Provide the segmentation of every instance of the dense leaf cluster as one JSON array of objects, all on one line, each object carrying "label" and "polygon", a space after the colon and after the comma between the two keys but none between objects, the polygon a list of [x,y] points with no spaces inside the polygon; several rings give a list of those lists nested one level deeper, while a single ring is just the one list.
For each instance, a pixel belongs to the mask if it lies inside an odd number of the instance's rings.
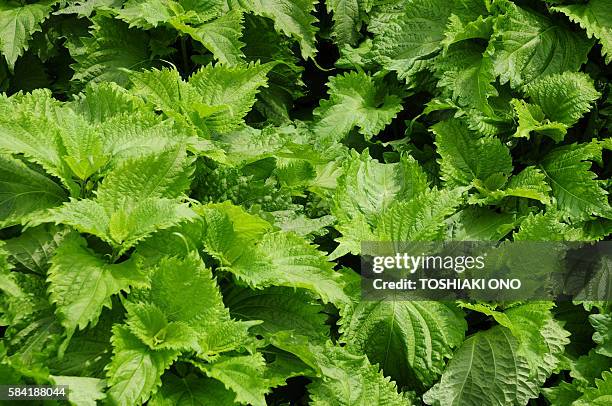
[{"label": "dense leaf cluster", "polygon": [[[612,309],[607,302],[477,303],[362,301],[358,271],[362,241],[502,240],[554,241],[600,241],[612,235],[610,199],[612,0],[114,0],[9,0],[0,2],[0,356],[0,383],[69,384],[74,405],[230,405],[234,404],[393,405],[603,405],[612,403]],[[612,264],[605,261],[598,266],[607,276]]]}]

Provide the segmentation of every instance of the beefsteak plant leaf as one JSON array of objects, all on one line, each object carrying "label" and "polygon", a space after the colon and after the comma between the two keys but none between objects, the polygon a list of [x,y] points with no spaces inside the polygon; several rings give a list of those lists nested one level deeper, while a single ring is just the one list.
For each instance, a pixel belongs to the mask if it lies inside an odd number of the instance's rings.
[{"label": "beefsteak plant leaf", "polygon": [[602,406],[612,401],[612,372],[608,371],[604,371],[602,375],[602,379],[595,379],[595,385],[597,386],[585,390],[583,395],[576,400],[572,405],[577,406]]},{"label": "beefsteak plant leaf", "polygon": [[198,363],[197,365],[206,375],[223,383],[226,388],[231,390],[236,393],[235,402],[242,404],[249,404],[255,406],[266,406],[266,401],[264,395],[270,391],[271,383],[265,376],[266,363],[262,355],[259,353],[253,355],[233,356],[222,356],[210,364],[202,364]]},{"label": "beefsteak plant leaf", "polygon": [[498,203],[503,199],[509,197],[516,197],[537,200],[544,204],[550,204],[551,200],[550,196],[551,188],[546,181],[546,178],[542,171],[532,166],[529,166],[519,173],[511,177],[503,188],[493,191],[485,189],[480,182],[476,183],[480,193],[469,197],[468,202],[475,204],[485,204]]},{"label": "beefsteak plant leaf", "polygon": [[62,187],[41,173],[30,168],[23,162],[8,155],[0,155],[0,228],[24,222],[42,210],[57,206],[67,199],[66,193]]},{"label": "beefsteak plant leaf", "polygon": [[207,251],[221,262],[222,269],[230,272],[251,287],[259,289],[274,285],[306,289],[316,294],[325,302],[341,305],[349,301],[343,289],[343,278],[333,270],[333,266],[321,252],[303,238],[291,233],[269,231],[270,224],[255,216],[249,215],[241,209],[230,205],[209,205],[210,209],[204,208],[203,216],[208,226],[209,231],[204,244]]},{"label": "beefsteak plant leaf", "polygon": [[502,187],[506,182],[513,169],[511,156],[509,150],[498,138],[486,136],[482,137],[471,131],[460,120],[452,119],[435,124],[432,129],[436,136],[437,151],[440,156],[441,177],[449,187],[462,186],[470,186],[473,182],[478,181],[488,189],[494,190]]},{"label": "beefsteak plant leaf", "polygon": [[151,290],[142,294],[139,304],[129,307],[128,325],[131,331],[152,349],[166,348],[189,349],[196,351],[203,357],[212,357],[220,353],[240,349],[249,343],[247,329],[258,322],[240,322],[232,320],[228,309],[224,306],[221,295],[210,270],[206,268],[197,254],[192,252],[183,259],[173,258],[163,258],[151,276]]},{"label": "beefsteak plant leaf", "polygon": [[214,20],[195,27],[185,26],[177,26],[181,31],[186,33],[206,47],[220,63],[228,65],[237,65],[243,60],[244,56],[242,50],[245,44],[241,41],[242,31],[243,15],[241,11],[233,10]]},{"label": "beefsteak plant leaf", "polygon": [[208,378],[204,378],[191,374],[185,377],[179,377],[173,374],[167,374],[162,377],[162,386],[158,391],[150,400],[148,404],[155,406],[168,406],[180,404],[195,406],[213,404],[220,406],[234,406],[235,393],[225,388],[224,384],[214,379]]},{"label": "beefsteak plant leaf", "polygon": [[519,138],[530,138],[533,131],[534,132],[548,136],[554,141],[559,142],[563,140],[566,134],[568,126],[562,123],[552,122],[546,118],[540,106],[528,103],[523,100],[514,99],[510,101],[514,109],[518,122],[517,129],[513,136]]},{"label": "beefsteak plant leaf", "polygon": [[366,150],[361,154],[353,153],[343,168],[343,174],[339,179],[334,200],[335,204],[333,210],[334,216],[342,222],[350,223],[353,219],[363,216],[372,225],[378,214],[385,210],[394,202],[398,200],[409,199],[415,197],[427,189],[428,183],[426,175],[416,160],[408,156],[402,156],[398,163],[385,164],[371,158]]},{"label": "beefsteak plant leaf", "polygon": [[440,50],[448,20],[453,8],[453,2],[441,0],[417,0],[408,2],[401,2],[400,6],[392,7],[375,14],[367,29],[374,34],[372,50],[377,62],[387,69],[397,72],[399,77],[403,79],[408,77],[415,63],[420,60],[428,57]]},{"label": "beefsteak plant leaf", "polygon": [[117,12],[117,17],[129,23],[130,27],[149,29],[168,22],[172,19],[178,17],[185,12],[179,1],[168,0],[164,1],[160,0],[128,0],[122,7],[118,7]]},{"label": "beefsteak plant leaf", "polygon": [[109,387],[107,394],[108,399],[117,405],[126,406],[143,403],[156,392],[161,384],[161,377],[165,370],[171,365],[178,355],[177,350],[163,350],[153,351],[144,344],[124,326],[114,325],[112,341],[113,349],[113,356],[107,370],[107,380]]},{"label": "beefsteak plant leaf", "polygon": [[426,404],[438,406],[450,406],[488,404],[525,405],[528,400],[537,396],[537,386],[531,382],[529,364],[518,352],[518,343],[509,330],[498,326],[486,331],[479,332],[468,338],[456,352],[445,370],[439,383],[433,386],[423,397]]},{"label": "beefsteak plant leaf", "polygon": [[392,93],[365,73],[352,72],[334,77],[328,82],[329,92],[329,99],[321,101],[319,107],[313,112],[318,119],[314,129],[315,133],[324,139],[339,140],[345,137],[355,126],[359,127],[359,132],[369,139],[385,128],[402,108],[400,96]]},{"label": "beefsteak plant leaf", "polygon": [[64,230],[50,226],[40,226],[42,227],[31,228],[22,233],[19,237],[13,238],[5,241],[5,249],[10,256],[10,261],[17,267],[21,267],[37,274],[44,275],[49,266],[50,261],[57,247],[70,232],[69,230]]},{"label": "beefsteak plant leaf", "polygon": [[104,391],[106,384],[104,380],[95,378],[75,376],[52,376],[51,378],[56,385],[65,385],[70,389],[68,394],[71,403],[84,406],[94,406],[106,398]]},{"label": "beefsteak plant leaf", "polygon": [[585,30],[589,38],[596,37],[599,41],[602,47],[601,53],[606,59],[608,65],[612,60],[612,27],[609,22],[612,20],[612,2],[609,0],[590,0],[588,3],[566,4],[551,7],[551,10],[560,12],[566,15],[569,19],[578,24]]},{"label": "beefsteak plant leaf", "polygon": [[333,345],[329,341],[323,344],[309,342],[305,337],[286,333],[278,333],[271,341],[275,346],[295,355],[316,372],[312,382],[308,387],[312,404],[320,406],[366,404],[372,403],[379,405],[390,406],[412,404],[406,395],[401,395],[397,393],[396,385],[382,374],[376,366],[371,364],[366,356],[353,354],[345,347]]},{"label": "beefsteak plant leaf", "polygon": [[126,161],[108,174],[98,188],[96,192],[97,200],[104,205],[112,207],[121,204],[122,200],[129,198],[136,201],[149,198],[177,198],[190,186],[190,178],[193,172],[193,159],[187,155],[183,148],[173,148],[155,155],[149,155]]},{"label": "beefsteak plant leaf", "polygon": [[334,37],[339,45],[349,44],[350,45],[355,45],[358,39],[364,12],[370,11],[371,3],[366,0],[329,0],[325,2],[328,12],[331,13],[334,21],[333,31]]},{"label": "beefsteak plant leaf", "polygon": [[345,175],[340,178],[335,199],[334,214],[339,218],[339,223],[336,227],[343,235],[337,240],[340,244],[330,256],[336,258],[350,252],[356,254],[361,253],[361,241],[421,241],[439,238],[444,228],[444,219],[452,214],[461,202],[462,189],[444,190],[428,189],[426,176],[417,162],[411,158],[403,157],[398,164],[381,164],[369,158],[365,154],[357,159],[356,155],[347,166]]},{"label": "beefsteak plant leaf", "polygon": [[316,53],[315,40],[315,36],[317,29],[313,24],[317,21],[312,13],[315,8],[315,2],[312,0],[237,0],[241,5],[254,14],[273,19],[276,30],[295,39],[299,42],[303,59],[314,58]]},{"label": "beefsteak plant leaf", "polygon": [[556,148],[544,157],[540,164],[540,168],[545,175],[552,189],[552,193],[556,200],[556,208],[570,219],[585,220],[594,215],[609,218],[612,214],[612,210],[608,202],[607,191],[602,188],[602,182],[596,179],[596,175],[590,171],[592,161],[601,162],[601,145],[596,142],[585,144],[572,144]]},{"label": "beefsteak plant leaf", "polygon": [[7,1],[0,5],[0,52],[4,57],[11,72],[15,65],[17,58],[22,55],[24,51],[28,49],[28,44],[34,33],[41,30],[41,24],[50,14],[53,6],[59,0],[44,0],[32,4]]},{"label": "beefsteak plant leaf", "polygon": [[425,192],[410,200],[397,202],[381,214],[377,221],[373,231],[373,241],[392,241],[396,242],[419,241],[430,241],[439,240],[446,234],[446,226],[445,219],[455,213],[458,206],[462,203],[464,190],[460,188],[439,190],[433,189]]},{"label": "beefsteak plant leaf", "polygon": [[243,320],[262,320],[262,324],[252,327],[250,331],[261,334],[265,336],[283,331],[292,331],[299,332],[314,340],[326,341],[329,335],[329,328],[325,324],[326,316],[323,312],[323,306],[316,302],[314,296],[303,291],[280,287],[275,287],[259,290],[254,290],[236,287],[224,295],[225,302],[230,310],[232,315]]},{"label": "beefsteak plant leaf", "polygon": [[51,261],[51,266],[48,272],[49,291],[51,302],[55,304],[59,318],[69,337],[78,329],[83,329],[88,325],[95,325],[104,307],[111,308],[111,296],[123,291],[129,291],[131,287],[142,287],[147,286],[148,282],[144,272],[140,268],[136,259],[132,258],[119,264],[109,264],[87,247],[87,243],[82,237],[72,234],[63,240],[57,249]]},{"label": "beefsteak plant leaf", "polygon": [[191,76],[189,83],[183,82],[177,70],[164,69],[132,74],[131,79],[134,84],[133,91],[174,119],[187,125],[198,129],[203,135],[210,136],[212,132],[227,132],[243,126],[243,118],[253,105],[259,88],[267,84],[267,74],[274,64],[252,64],[233,68],[218,66],[207,65]]},{"label": "beefsteak plant leaf", "polygon": [[67,6],[53,13],[58,15],[65,14],[77,14],[78,17],[90,17],[98,8],[111,7],[120,7],[124,0],[67,0]]},{"label": "beefsteak plant leaf", "polygon": [[71,40],[67,45],[71,56],[76,62],[72,66],[75,72],[71,80],[84,85],[90,82],[98,82],[109,81],[124,85],[128,83],[128,76],[125,69],[141,70],[152,66],[149,48],[149,38],[147,33],[130,28],[124,22],[104,16],[92,17],[93,25],[90,30],[90,36]]},{"label": "beefsteak plant leaf", "polygon": [[425,387],[429,387],[443,371],[445,359],[452,357],[452,349],[462,344],[467,326],[462,313],[452,305],[440,302],[404,301],[388,301],[363,301],[352,307],[348,307],[339,322],[342,334],[341,340],[353,349],[366,354],[371,362],[379,365],[387,376],[392,377],[399,385],[411,385],[416,377]]},{"label": "beefsteak plant leaf", "polygon": [[153,304],[147,303],[140,303],[136,304],[129,304],[127,307],[128,313],[127,324],[131,332],[135,335],[152,350],[168,349],[177,350],[187,350],[192,349],[196,351],[200,349],[197,342],[196,332],[185,323],[178,321],[169,321],[161,309]]},{"label": "beefsteak plant leaf", "polygon": [[589,316],[589,320],[595,331],[593,335],[593,340],[597,345],[596,352],[605,356],[612,357],[612,317],[607,314],[593,314]]},{"label": "beefsteak plant leaf", "polygon": [[[84,116],[89,123],[104,123],[113,118],[122,117],[129,115],[136,115],[138,119],[142,119],[143,124],[154,124],[155,121],[149,122],[145,118],[152,118],[152,113],[140,98],[130,93],[123,88],[112,82],[108,82],[96,83],[94,82],[87,85],[83,92],[75,96],[75,100],[69,106],[80,115]],[[151,115],[144,116],[147,113],[151,113]],[[142,116],[137,116],[139,112]]]},{"label": "beefsteak plant leaf", "polygon": [[501,18],[495,28],[494,39],[491,44],[491,55],[495,72],[499,77],[502,84],[509,82],[512,87],[516,88],[541,77],[566,71],[573,72],[577,71],[586,60],[587,55],[592,46],[592,41],[543,15],[520,7],[513,3],[507,2],[507,13]]},{"label": "beefsteak plant leaf", "polygon": [[585,113],[589,111],[593,102],[599,98],[600,94],[595,88],[592,80],[587,74],[574,72],[566,72],[564,73],[551,75],[530,83],[525,86],[525,92],[532,102],[539,106],[547,119],[556,122],[561,123],[569,127],[575,124]]},{"label": "beefsteak plant leaf", "polygon": [[498,92],[493,84],[495,77],[492,61],[482,48],[470,42],[466,41],[451,47],[436,61],[436,68],[440,73],[440,79],[437,87],[443,87],[460,106],[468,106],[476,109],[488,115],[493,115],[493,111],[488,102],[488,98],[497,96]]},{"label": "beefsteak plant leaf", "polygon": [[341,276],[333,270],[333,265],[314,247],[295,234],[279,232],[265,234],[257,245],[249,249],[245,249],[243,254],[226,269],[253,287],[260,288],[275,285],[306,289],[315,293],[325,302],[329,302],[340,305],[348,301],[343,289]]},{"label": "beefsteak plant leaf", "polygon": [[[192,210],[185,204],[175,199],[189,185],[190,165],[191,161],[181,149],[173,149],[160,154],[153,158],[147,156],[125,162],[108,175],[98,189],[96,199],[72,200],[58,208],[50,210],[44,215],[31,222],[33,224],[52,222],[70,225],[82,232],[93,234],[117,248],[119,256],[140,241],[156,231],[171,227],[183,221],[194,217]],[[160,196],[168,196],[173,198],[164,198]]]}]

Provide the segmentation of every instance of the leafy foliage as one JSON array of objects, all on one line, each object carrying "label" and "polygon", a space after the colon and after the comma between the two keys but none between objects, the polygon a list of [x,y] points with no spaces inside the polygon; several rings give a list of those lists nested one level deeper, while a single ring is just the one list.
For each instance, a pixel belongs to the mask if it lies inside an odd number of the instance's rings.
[{"label": "leafy foliage", "polygon": [[[358,257],[365,241],[602,241],[612,236],[612,209],[610,205],[612,10],[611,0],[322,0],[6,0],[0,6],[0,382],[14,384],[58,384],[70,386],[69,403],[76,405],[413,405],[606,405],[612,402],[612,312],[608,302],[453,302],[364,300],[361,295]],[[603,290],[608,288],[610,261],[594,266]]]}]

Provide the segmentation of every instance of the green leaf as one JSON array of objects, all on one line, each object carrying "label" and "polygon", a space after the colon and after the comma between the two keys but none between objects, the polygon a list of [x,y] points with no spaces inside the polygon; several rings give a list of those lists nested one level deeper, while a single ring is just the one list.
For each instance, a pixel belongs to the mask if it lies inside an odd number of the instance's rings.
[{"label": "green leaf", "polygon": [[189,100],[189,97],[193,96],[192,90],[182,80],[178,71],[173,69],[164,68],[160,70],[153,70],[141,72],[132,72],[129,77],[133,85],[131,91],[136,95],[142,97],[157,108],[166,112],[174,110],[176,107],[179,112],[180,110],[177,105],[183,99]]},{"label": "green leaf", "polygon": [[564,329],[558,321],[553,319],[551,310],[553,303],[544,301],[542,302],[530,302],[509,308],[504,312],[510,322],[504,325],[510,329],[519,342],[518,354],[522,355],[530,365],[531,372],[531,380],[540,387],[556,370],[564,358],[564,350],[569,341],[570,333]]},{"label": "green leaf", "polygon": [[518,343],[509,330],[502,327],[495,327],[489,330],[479,332],[468,338],[456,352],[445,370],[439,383],[433,386],[424,396],[424,400],[428,405],[442,406],[494,404],[515,405],[525,405],[530,398],[538,397],[537,387],[531,382],[529,364],[518,352]]},{"label": "green leaf", "polygon": [[60,135],[65,152],[62,158],[73,174],[83,182],[99,171],[109,162],[109,156],[105,154],[104,147],[104,141],[90,124],[82,117],[76,114],[71,110],[62,110],[58,115],[58,121],[65,123],[62,127]]},{"label": "green leaf", "polygon": [[484,197],[471,195],[468,201],[475,204],[489,204],[498,202],[507,197],[516,197],[532,199],[548,205],[551,201],[550,196],[551,189],[547,182],[544,174],[538,169],[532,166],[529,166],[519,173],[511,177],[505,187],[501,190],[490,191],[480,187],[479,190]]},{"label": "green leaf", "polygon": [[605,314],[593,314],[589,316],[589,320],[595,331],[593,335],[593,340],[597,345],[596,352],[605,356],[612,357],[612,316]]},{"label": "green leaf", "polygon": [[95,327],[75,332],[66,348],[61,357],[57,356],[47,361],[50,372],[55,375],[82,376],[101,378],[105,377],[105,367],[110,361],[112,353],[111,339],[112,335],[112,326],[123,319],[124,315],[124,309],[117,305],[119,300],[113,297],[113,308],[103,310]]},{"label": "green leaf", "polygon": [[469,130],[466,125],[456,119],[436,123],[432,128],[436,136],[437,151],[440,156],[441,177],[445,182],[447,186],[470,186],[476,179],[489,189],[496,189],[502,187],[506,182],[513,169],[511,156],[507,147],[496,137],[480,137],[475,133]]},{"label": "green leaf", "polygon": [[376,60],[388,70],[396,71],[401,79],[405,79],[411,74],[411,70],[417,61],[424,59],[440,50],[448,20],[454,6],[447,1],[439,0],[415,0],[403,3],[403,7],[391,8],[375,15],[367,29],[374,34],[372,50]]},{"label": "green leaf", "polygon": [[72,181],[70,169],[66,166],[61,157],[63,153],[59,131],[59,125],[57,117],[58,103],[51,96],[49,90],[37,90],[20,98],[13,98],[9,107],[0,120],[0,151],[9,154],[23,154],[26,160],[38,164],[48,173],[60,179],[66,188],[72,191],[77,188]]},{"label": "green leaf", "polygon": [[55,12],[54,14],[77,14],[78,17],[89,17],[93,14],[95,10],[99,8],[110,7],[120,7],[123,0],[69,0],[67,6]]},{"label": "green leaf", "polygon": [[258,60],[262,63],[279,62],[271,71],[269,75],[269,86],[260,90],[255,108],[275,123],[280,124],[289,121],[289,111],[293,108],[294,100],[303,95],[303,89],[304,85],[301,75],[304,69],[300,62],[302,60],[292,51],[292,44],[290,39],[275,31],[271,20],[254,16],[246,15],[242,35],[246,45],[243,50],[248,60],[253,62]]},{"label": "green leaf", "polygon": [[427,177],[417,161],[408,156],[401,156],[399,163],[381,163],[370,157],[367,150],[359,155],[353,153],[350,159],[345,164],[343,175],[339,178],[334,201],[333,214],[341,221],[349,222],[353,219],[363,215],[369,222],[373,224],[378,215],[398,200],[409,199],[413,198],[427,190]]},{"label": "green leaf", "polygon": [[262,320],[262,324],[252,327],[251,331],[265,336],[282,331],[294,331],[298,334],[306,336],[312,339],[325,341],[329,335],[329,327],[325,325],[326,316],[322,313],[324,308],[313,300],[312,296],[303,291],[297,291],[289,288],[273,287],[261,290],[254,290],[236,287],[223,297],[232,315],[243,320]]},{"label": "green leaf", "polygon": [[190,253],[185,259],[169,258],[162,259],[152,275],[151,289],[149,295],[150,302],[164,311],[170,321],[180,321],[188,323],[195,320],[203,320],[214,321],[222,315],[228,316],[229,312],[224,305],[219,291],[210,269],[206,268],[199,257],[194,253]]},{"label": "green leaf", "polygon": [[0,155],[0,228],[21,223],[42,210],[60,205],[67,197],[65,191],[52,180],[40,173],[30,168],[21,161],[6,155]]},{"label": "green leaf", "polygon": [[96,191],[97,201],[108,207],[117,207],[126,199],[137,201],[141,199],[162,198],[179,198],[190,185],[190,178],[193,172],[193,158],[187,156],[183,148],[175,148],[153,155],[149,155],[126,161],[112,170],[104,179]]},{"label": "green leaf", "polygon": [[272,230],[271,224],[257,216],[247,213],[243,208],[227,203],[205,205],[196,211],[204,218],[207,228],[203,241],[205,247],[207,252],[214,257],[224,266],[231,264],[239,259],[243,254],[243,248],[252,245],[257,241],[267,232]]},{"label": "green leaf", "polygon": [[199,350],[196,334],[187,324],[180,322],[169,322],[162,310],[152,304],[142,303],[130,304],[127,307],[128,311],[127,324],[131,332],[135,335],[152,350],[166,349],[179,350]]},{"label": "green leaf", "polygon": [[242,31],[243,16],[241,12],[237,10],[233,10],[214,20],[195,27],[184,25],[175,25],[175,27],[191,36],[195,40],[199,42],[210,51],[220,63],[228,65],[237,65],[245,58],[241,50],[245,44],[241,41]]},{"label": "green leaf", "polygon": [[559,406],[571,406],[574,401],[580,397],[582,393],[578,387],[579,386],[575,383],[570,384],[562,380],[559,385],[555,387],[549,388],[542,388],[542,392],[547,400],[552,404]]},{"label": "green leaf", "polygon": [[491,209],[478,207],[469,207],[460,211],[455,215],[451,217],[452,223],[449,229],[450,236],[452,240],[463,241],[493,241],[500,240],[514,228],[516,220],[514,215],[509,213],[498,213]]},{"label": "green leaf", "polygon": [[207,65],[190,77],[189,82],[196,90],[201,98],[201,102],[210,106],[220,106],[220,111],[212,114],[205,124],[215,131],[226,132],[242,125],[244,116],[250,111],[255,101],[260,88],[267,86],[267,75],[273,67],[274,63],[265,64],[253,63],[252,64],[234,67],[217,66]]},{"label": "green leaf", "polygon": [[162,385],[158,392],[150,399],[148,404],[152,406],[172,406],[176,405],[195,406],[205,406],[213,404],[220,406],[234,406],[235,393],[228,389],[219,381],[209,378],[204,378],[191,374],[185,377],[179,377],[173,374],[167,374],[162,377]]},{"label": "green leaf", "polygon": [[187,204],[183,204],[171,199],[149,198],[134,202],[125,197],[119,206],[111,207],[105,206],[94,200],[85,199],[81,200],[73,200],[56,209],[50,209],[46,215],[31,221],[30,225],[36,225],[46,222],[69,225],[81,232],[92,234],[102,239],[115,247],[121,247],[120,254],[157,231],[172,227],[183,221],[194,218],[194,214]]},{"label": "green leaf", "polygon": [[403,395],[398,394],[396,384],[385,377],[379,370],[377,366],[371,364],[366,356],[353,354],[345,347],[332,345],[329,341],[325,344],[315,344],[308,341],[305,337],[281,333],[272,338],[272,343],[277,347],[294,354],[318,373],[308,388],[311,399],[311,404],[321,406],[344,406],[360,404],[374,404],[382,406],[404,406],[413,402]]},{"label": "green leaf", "polygon": [[535,215],[529,214],[521,223],[519,231],[514,233],[513,238],[516,241],[563,241],[567,240],[571,241],[575,240],[571,228],[566,224],[559,221],[557,212],[552,211],[544,213],[539,213]]},{"label": "green leaf", "polygon": [[236,393],[235,402],[250,404],[254,406],[263,406],[267,405],[264,395],[269,392],[271,384],[264,376],[265,370],[265,362],[263,357],[259,352],[258,354],[239,356],[221,356],[211,364],[202,364],[198,363],[197,365],[206,375],[223,383],[227,389],[230,389]]},{"label": "green leaf", "polygon": [[413,198],[427,190],[427,176],[416,160],[407,156],[402,156],[399,163],[384,164],[370,158],[369,153],[365,150],[361,155],[353,154],[351,158],[345,165],[343,175],[339,177],[332,212],[339,222],[336,229],[342,233],[342,237],[336,239],[340,244],[330,256],[336,258],[350,252],[358,255],[361,249],[361,241],[372,240],[371,228],[379,221],[379,216],[395,202]]},{"label": "green leaf", "polygon": [[74,376],[51,376],[51,378],[56,385],[66,385],[68,388],[68,393],[67,395],[71,404],[79,406],[96,406],[98,402],[106,398],[104,391],[106,384],[104,380],[94,378]]},{"label": "green leaf", "polygon": [[331,13],[334,21],[333,30],[334,38],[340,46],[346,44],[355,45],[359,36],[362,20],[362,14],[364,6],[367,6],[367,2],[363,0],[329,0],[325,2],[328,13]]},{"label": "green leaf", "polygon": [[294,234],[278,232],[264,234],[253,248],[244,247],[242,255],[226,269],[234,275],[254,288],[262,288],[275,285],[306,289],[315,293],[325,302],[329,302],[340,305],[349,301],[343,290],[341,276],[333,270],[333,266],[322,253],[303,239]]},{"label": "green leaf", "polygon": [[552,121],[558,122],[568,126],[574,125],[584,114],[590,110],[592,104],[600,97],[600,93],[595,89],[592,79],[587,74],[571,72],[551,75],[530,83],[525,86],[525,93],[530,97],[531,101],[539,106],[546,117]]},{"label": "green leaf", "polygon": [[566,134],[568,127],[564,124],[550,121],[546,118],[540,106],[528,103],[523,100],[512,99],[510,103],[513,107],[518,120],[518,125],[516,131],[513,136],[519,138],[530,138],[533,131],[547,136],[558,143],[563,140]]},{"label": "green leaf", "polygon": [[340,321],[342,335],[340,340],[355,350],[366,354],[370,362],[378,364],[387,376],[391,377],[402,386],[414,385],[415,378],[422,383],[423,387],[429,387],[443,371],[446,359],[452,357],[452,349],[460,345],[463,340],[467,325],[461,312],[451,305],[439,302],[407,302],[390,300],[377,302],[369,301],[360,302],[353,308],[347,308]]},{"label": "green leaf", "polygon": [[601,377],[604,371],[609,371],[612,367],[612,358],[597,353],[595,349],[591,349],[588,353],[579,357],[571,367],[570,371],[570,375],[573,379],[573,381],[579,388],[581,393],[585,387],[595,386],[595,380]]},{"label": "green leaf", "polygon": [[72,78],[75,82],[85,84],[92,82],[100,82],[109,81],[124,85],[128,82],[128,76],[124,69],[131,69],[140,70],[151,66],[148,35],[144,32],[129,28],[127,24],[115,19],[99,16],[92,18],[93,24],[90,31],[91,36],[72,40],[68,45],[71,57],[76,61],[72,66],[75,72]]},{"label": "green leaf", "polygon": [[595,179],[596,175],[590,171],[591,164],[589,160],[600,161],[601,157],[601,146],[595,142],[587,144],[572,144],[556,148],[544,157],[540,163],[540,167],[546,176],[556,200],[556,207],[570,219],[585,220],[594,215],[609,218],[612,214],[612,210],[608,204],[607,193],[602,187],[602,182]]},{"label": "green leaf", "polygon": [[69,232],[65,230],[61,230],[55,227],[41,226],[42,227],[31,228],[25,231],[18,237],[7,240],[5,242],[4,248],[10,255],[11,262],[37,274],[41,275],[45,274],[49,266],[49,263],[57,247],[67,235]]},{"label": "green leaf", "polygon": [[296,39],[300,45],[302,57],[305,59],[314,57],[316,53],[315,42],[315,36],[317,29],[313,24],[318,20],[310,13],[315,10],[315,2],[312,0],[238,0],[246,8],[255,14],[272,19],[276,30]]},{"label": "green leaf", "polygon": [[58,315],[63,326],[67,331],[69,337],[77,328],[82,330],[88,325],[95,325],[104,307],[111,308],[111,296],[123,291],[129,291],[131,287],[142,287],[147,285],[147,279],[133,258],[120,264],[108,264],[87,248],[85,239],[72,235],[61,242],[51,261],[51,267],[48,272],[49,292],[51,301],[56,305]]},{"label": "green leaf", "polygon": [[123,406],[130,406],[143,403],[156,392],[161,383],[161,377],[164,371],[171,365],[179,353],[173,350],[152,351],[135,336],[124,326],[114,325],[112,342],[113,348],[113,357],[107,369],[108,384],[109,388],[107,392],[108,399],[115,404]]},{"label": "green leaf", "polygon": [[491,59],[481,48],[470,42],[463,42],[449,48],[436,62],[435,66],[441,76],[437,86],[444,88],[460,106],[467,106],[475,108],[488,115],[493,115],[493,111],[488,102],[488,98],[497,96],[498,92],[493,84],[495,76]]},{"label": "green leaf", "polygon": [[[206,268],[197,254],[192,252],[185,259],[171,258],[165,258],[161,260],[158,266],[151,275],[151,289],[146,297],[146,302],[154,305],[161,310],[169,323],[186,325],[195,332],[182,338],[179,329],[186,330],[182,327],[173,328],[177,334],[173,334],[176,342],[181,341],[194,347],[202,357],[213,356],[220,353],[239,349],[248,344],[248,328],[255,323],[251,322],[239,322],[231,320],[229,311],[225,306],[215,280],[210,269]],[[192,343],[192,339],[197,339],[197,346]]]},{"label": "green leaf", "polygon": [[558,23],[543,15],[519,7],[509,2],[506,15],[500,19],[495,30],[494,39],[491,44],[493,65],[496,73],[500,78],[502,84],[509,82],[511,86],[515,88],[545,76],[566,71],[577,71],[586,60],[587,55],[592,46],[592,41]]},{"label": "green leaf", "polygon": [[97,83],[93,82],[88,84],[82,93],[75,96],[75,100],[71,104],[71,108],[80,115],[84,116],[90,123],[99,123],[104,124],[110,119],[120,116],[123,118],[126,114],[135,115],[138,113],[145,113],[147,108],[142,100],[116,84],[112,82],[107,82]]},{"label": "green leaf", "polygon": [[29,4],[6,2],[0,6],[0,51],[5,57],[8,67],[12,71],[18,57],[22,55],[24,51],[28,49],[28,43],[34,33],[41,30],[40,24],[48,17],[52,10],[52,7],[58,0],[45,0],[37,3]]},{"label": "green leaf", "polygon": [[586,31],[589,38],[596,37],[602,45],[601,53],[605,58],[608,65],[612,60],[612,28],[609,23],[612,19],[612,2],[609,0],[589,0],[589,3],[582,3],[562,5],[551,7],[551,10],[560,12],[568,16],[569,19],[578,24]]},{"label": "green leaf", "polygon": [[572,404],[574,406],[603,406],[610,403],[612,400],[612,372],[608,371],[604,371],[602,375],[602,379],[596,379],[595,381],[596,387],[586,389],[583,395]]},{"label": "green leaf", "polygon": [[398,95],[392,93],[365,73],[350,72],[343,75],[339,75],[331,78],[328,84],[329,90],[329,99],[321,101],[319,106],[313,113],[318,119],[314,128],[315,134],[324,139],[339,140],[345,137],[355,126],[359,127],[359,132],[369,139],[384,129],[393,119],[402,108],[401,99]]},{"label": "green leaf", "polygon": [[179,2],[171,0],[128,0],[123,6],[117,10],[117,17],[128,23],[132,27],[150,29],[169,22],[174,17],[184,12]]},{"label": "green leaf", "polygon": [[177,70],[162,69],[131,74],[130,77],[135,86],[133,91],[179,122],[195,127],[208,136],[213,132],[227,132],[243,126],[244,122],[243,118],[250,110],[255,102],[255,98],[260,87],[266,86],[268,80],[266,76],[274,64],[257,64],[232,67],[207,65],[191,76],[189,83],[183,82]]},{"label": "green leaf", "polygon": [[452,45],[466,40],[475,39],[483,39],[488,40],[492,35],[494,25],[499,16],[488,15],[487,4],[483,1],[465,2],[465,7],[474,7],[465,15],[450,14],[444,38],[442,42],[445,51]]},{"label": "green leaf", "polygon": [[450,189],[438,190],[434,189],[423,193],[408,201],[399,201],[381,215],[374,229],[372,241],[432,241],[442,239],[446,232],[446,226],[445,219],[455,213],[456,209],[462,202],[463,189]]}]

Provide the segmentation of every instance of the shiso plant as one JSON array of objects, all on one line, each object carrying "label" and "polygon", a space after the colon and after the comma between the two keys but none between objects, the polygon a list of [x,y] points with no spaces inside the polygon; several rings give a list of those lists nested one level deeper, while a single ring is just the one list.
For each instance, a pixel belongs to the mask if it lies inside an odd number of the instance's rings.
[{"label": "shiso plant", "polygon": [[[524,405],[587,406],[612,404],[612,306],[606,301],[447,302],[364,301],[360,292],[359,259],[362,241],[602,241],[612,234],[610,199],[612,0],[1,0],[0,5],[0,376],[1,385],[69,385],[71,405],[390,405],[491,406]],[[601,272],[610,273],[612,261],[598,263]]]}]

